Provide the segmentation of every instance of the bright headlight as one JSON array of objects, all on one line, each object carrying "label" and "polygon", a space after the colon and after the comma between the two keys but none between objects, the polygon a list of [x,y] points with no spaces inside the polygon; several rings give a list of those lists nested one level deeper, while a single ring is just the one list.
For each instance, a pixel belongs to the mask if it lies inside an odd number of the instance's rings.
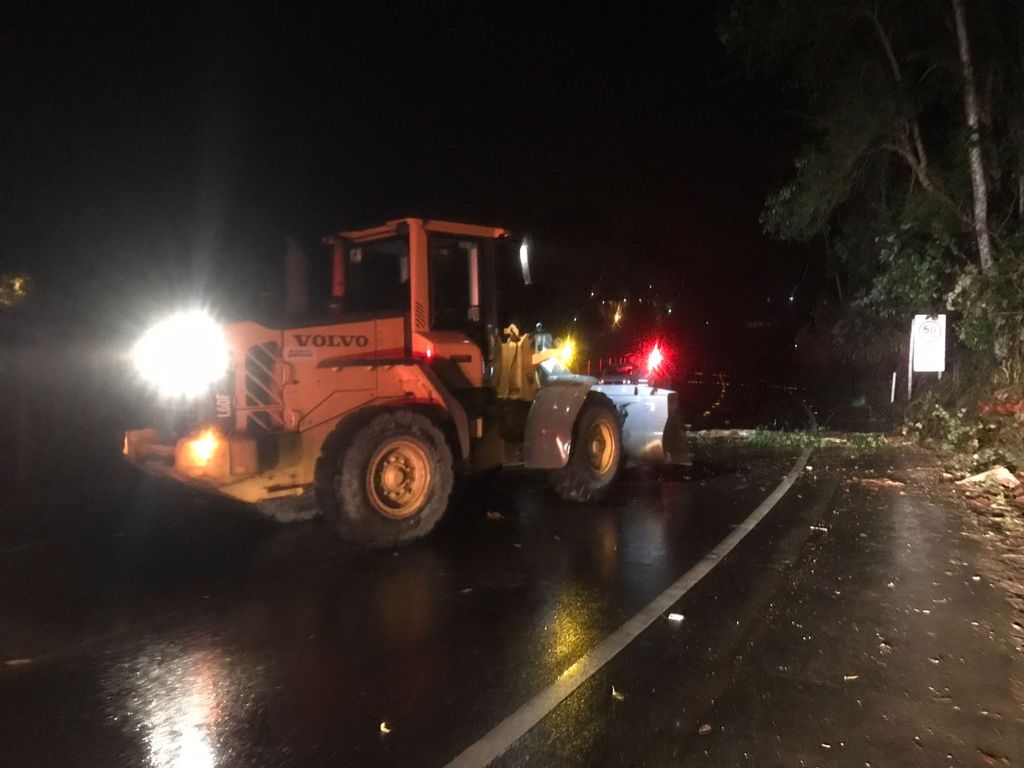
[{"label": "bright headlight", "polygon": [[563,365],[568,368],[571,365],[575,350],[573,341],[571,337],[567,337],[564,341],[558,355]]},{"label": "bright headlight", "polygon": [[203,394],[211,384],[223,375],[227,369],[229,354],[222,328],[203,310],[195,310],[177,314],[160,321],[147,330],[134,346],[131,355],[136,370],[145,381],[155,387],[163,396],[171,398],[194,397]]}]

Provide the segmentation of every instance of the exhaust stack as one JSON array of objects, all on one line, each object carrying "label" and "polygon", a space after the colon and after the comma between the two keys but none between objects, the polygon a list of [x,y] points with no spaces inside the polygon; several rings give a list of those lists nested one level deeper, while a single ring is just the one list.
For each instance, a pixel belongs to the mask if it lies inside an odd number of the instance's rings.
[{"label": "exhaust stack", "polygon": [[323,243],[332,246],[332,265],[331,298],[330,307],[332,311],[340,312],[343,308],[346,289],[345,280],[344,257],[345,253],[344,242],[339,236],[328,236],[323,238]]}]

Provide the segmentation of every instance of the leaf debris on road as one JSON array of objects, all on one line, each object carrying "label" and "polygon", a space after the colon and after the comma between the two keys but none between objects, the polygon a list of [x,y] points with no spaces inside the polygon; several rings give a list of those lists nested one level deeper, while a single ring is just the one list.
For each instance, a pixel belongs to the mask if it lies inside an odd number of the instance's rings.
[{"label": "leaf debris on road", "polygon": [[852,479],[859,484],[871,488],[902,488],[906,485],[903,482],[894,480],[890,478],[879,478],[861,477]]}]

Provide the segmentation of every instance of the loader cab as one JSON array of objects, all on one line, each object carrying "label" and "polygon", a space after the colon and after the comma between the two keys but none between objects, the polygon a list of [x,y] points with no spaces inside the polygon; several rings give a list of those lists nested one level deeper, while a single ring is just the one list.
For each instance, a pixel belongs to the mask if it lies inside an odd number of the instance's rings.
[{"label": "loader cab", "polygon": [[407,317],[406,352],[412,356],[454,360],[470,385],[479,387],[487,381],[494,343],[493,338],[498,322],[496,287],[495,243],[508,237],[503,229],[443,221],[408,218],[391,221],[382,226],[364,230],[341,232],[323,239],[333,250],[332,305],[337,313],[403,314]]},{"label": "loader cab", "polygon": [[364,230],[342,232],[323,238],[333,249],[332,302],[339,311],[389,311],[400,309],[410,313],[413,330],[418,332],[462,330],[472,323],[490,322],[488,315],[494,314],[494,242],[507,236],[503,229],[441,221],[408,218],[391,221],[382,226]]}]

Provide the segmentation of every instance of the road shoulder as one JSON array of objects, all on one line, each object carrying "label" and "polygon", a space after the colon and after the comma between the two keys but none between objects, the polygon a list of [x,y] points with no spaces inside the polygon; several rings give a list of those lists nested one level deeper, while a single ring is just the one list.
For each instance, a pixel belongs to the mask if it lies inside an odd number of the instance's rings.
[{"label": "road shoulder", "polygon": [[860,482],[864,478],[887,478],[909,470],[914,460],[883,452],[857,457],[831,450],[811,457],[811,467],[764,529],[672,610],[685,615],[683,625],[654,624],[644,637],[522,740],[499,764],[626,765],[1020,765],[1024,756],[1024,656],[1015,648],[1013,611],[1002,588],[983,571],[989,554],[956,504],[932,500],[909,485]]}]

